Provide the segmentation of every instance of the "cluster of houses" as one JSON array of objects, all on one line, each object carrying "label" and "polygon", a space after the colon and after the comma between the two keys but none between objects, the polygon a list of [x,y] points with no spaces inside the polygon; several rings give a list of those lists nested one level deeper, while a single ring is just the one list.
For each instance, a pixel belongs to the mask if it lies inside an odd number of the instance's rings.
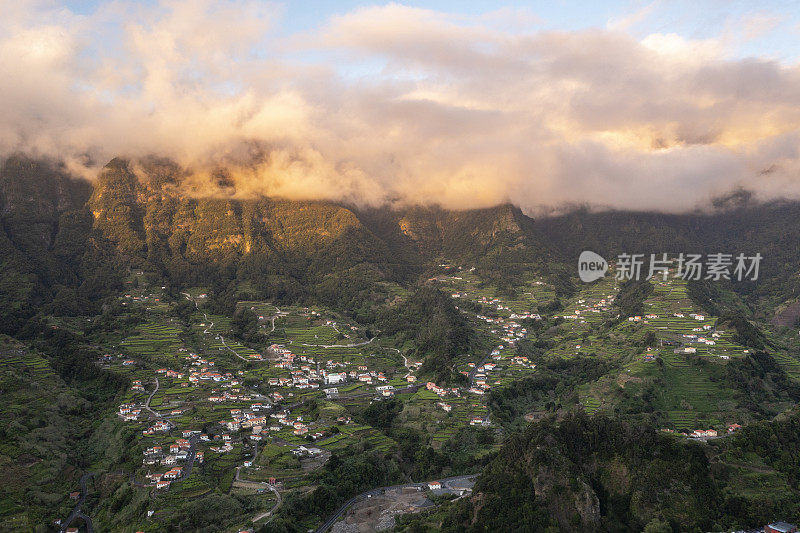
[{"label": "cluster of houses", "polygon": [[181,478],[183,471],[182,467],[175,467],[163,473],[151,473],[144,476],[154,485],[156,489],[165,490],[169,488],[172,481]]},{"label": "cluster of houses", "polygon": [[158,420],[148,428],[142,431],[144,436],[151,436],[157,433],[165,433],[170,431],[173,427],[172,423],[167,420]]},{"label": "cluster of houses", "polygon": [[[340,363],[331,360],[325,361],[324,368],[311,357],[303,355],[298,356],[282,345],[274,344],[269,347],[279,358],[274,367],[290,371],[290,377],[271,377],[268,382],[271,387],[290,387],[302,389],[318,389],[322,385],[339,385],[349,381],[369,384],[389,382],[389,378],[382,372],[368,369],[366,365],[359,365],[356,369],[348,360]],[[378,387],[378,392],[393,391],[392,387]]]},{"label": "cluster of houses", "polygon": [[490,317],[482,315],[476,315],[477,318],[486,322],[491,325],[499,326],[499,329],[492,329],[491,334],[500,335],[501,340],[512,345],[520,339],[527,337],[527,329],[523,327],[518,323],[512,320],[507,320],[502,317]]},{"label": "cluster of houses", "polygon": [[522,356],[515,356],[510,359],[512,365],[517,365],[533,369],[537,368],[535,364],[529,361],[528,357]]},{"label": "cluster of houses", "polygon": [[[495,369],[497,365],[494,363],[485,363],[475,369],[473,384],[468,391],[471,393],[482,395],[491,388],[487,380],[487,373]],[[475,366],[471,362],[469,366]]]},{"label": "cluster of houses", "polygon": [[[251,429],[250,440],[261,441],[270,431],[275,432],[279,431],[285,427],[291,427],[294,435],[301,436],[309,434],[310,429],[301,416],[292,418],[286,410],[272,413],[268,416],[258,413],[263,408],[260,404],[253,404],[250,410],[231,409],[231,419],[221,423],[230,431],[237,431],[243,429]],[[321,437],[322,433],[310,435],[315,439]]]},{"label": "cluster of houses", "polygon": [[[684,435],[694,439],[701,439],[716,438],[720,435],[716,429],[710,428],[712,429],[697,429],[690,432],[689,434],[683,433]],[[742,426],[737,423],[727,424],[727,433],[732,433],[742,428]],[[669,433],[674,433],[674,430],[664,428],[660,430]]]},{"label": "cluster of houses", "polygon": [[243,409],[239,408],[230,409],[231,419],[221,422],[231,431],[237,431],[241,429],[247,429],[266,425],[268,417],[261,412],[268,408],[272,405],[270,404],[266,405],[261,402],[251,403],[249,410],[248,408]]},{"label": "cluster of houses", "polygon": [[121,305],[126,306],[130,303],[146,303],[151,301],[156,303],[160,302],[160,297],[155,296],[151,295],[143,295],[139,296],[128,293],[123,296],[128,301],[123,301]]},{"label": "cluster of houses", "polygon": [[[148,448],[143,451],[143,464],[148,466],[161,465],[169,468],[164,472],[151,472],[145,475],[145,476],[156,489],[168,489],[171,482],[181,478],[183,474],[183,466],[174,466],[177,462],[186,461],[190,452],[191,444],[185,437],[167,445],[154,445]],[[195,454],[195,462],[204,463],[204,453],[198,450]],[[199,432],[195,431],[184,431],[183,434],[186,437]],[[203,435],[204,440],[209,440],[207,436]]]},{"label": "cluster of houses", "polygon": [[701,429],[699,430],[693,430],[690,435],[690,437],[695,438],[714,438],[718,436],[718,432],[714,429],[709,429],[705,430]]},{"label": "cluster of houses", "polygon": [[141,409],[134,404],[130,403],[124,403],[119,406],[118,411],[118,415],[126,421],[136,421],[141,413]]},{"label": "cluster of houses", "polygon": [[[690,313],[688,316],[698,321],[703,321],[706,319],[705,315],[694,313]],[[673,316],[677,318],[684,318],[687,316],[683,313],[674,313]]]},{"label": "cluster of houses", "polygon": [[223,403],[231,401],[235,402],[236,401],[247,402],[255,400],[256,398],[253,394],[243,391],[239,388],[235,387],[232,382],[228,387],[233,387],[228,390],[222,391],[218,389],[212,390],[207,400],[212,403]]},{"label": "cluster of houses", "polygon": [[174,465],[177,461],[186,461],[191,445],[187,439],[179,439],[175,442],[167,445],[167,451],[164,451],[164,447],[155,445],[143,451],[144,457],[143,464],[148,465],[154,465],[158,464],[167,465]]},{"label": "cluster of houses", "polygon": [[319,448],[302,446],[292,449],[291,453],[297,457],[315,457],[319,456],[323,454],[323,450]]},{"label": "cluster of houses", "polygon": [[715,340],[721,336],[716,332],[712,334],[712,339],[708,339],[707,337],[703,336],[699,336],[696,334],[682,334],[682,336],[686,342],[693,343],[710,345],[712,346],[716,344]]},{"label": "cluster of houses", "polygon": [[577,308],[570,314],[561,315],[563,318],[569,320],[575,320],[582,324],[586,322],[585,317],[588,313],[599,313],[608,311],[614,300],[614,295],[606,295],[606,296],[596,301],[588,302],[584,299],[579,299],[577,302]]},{"label": "cluster of houses", "polygon": [[260,441],[271,432],[281,431],[285,427],[291,427],[294,435],[299,436],[309,435],[315,440],[322,437],[323,433],[310,433],[310,428],[303,420],[302,416],[291,417],[289,412],[285,410],[274,412],[268,415],[262,415],[255,411],[251,410],[231,409],[231,419],[221,423],[230,431],[237,431],[243,429],[251,429],[249,440]]},{"label": "cluster of houses", "polygon": [[434,393],[443,398],[449,395],[452,396],[460,396],[459,388],[449,388],[441,387],[437,385],[433,382],[426,382],[426,389]]}]

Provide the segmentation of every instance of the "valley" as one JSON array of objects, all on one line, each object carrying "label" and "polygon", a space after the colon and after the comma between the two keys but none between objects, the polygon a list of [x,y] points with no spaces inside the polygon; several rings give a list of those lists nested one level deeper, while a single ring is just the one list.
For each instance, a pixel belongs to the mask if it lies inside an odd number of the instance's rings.
[{"label": "valley", "polygon": [[[148,179],[135,176],[124,160],[112,161],[89,195],[82,189],[51,204],[29,204],[7,193],[3,246],[8,253],[2,307],[6,440],[0,458],[23,482],[2,488],[2,516],[9,529],[92,528],[99,531],[289,531],[393,528],[397,531],[513,529],[517,519],[559,529],[614,530],[644,528],[655,514],[678,530],[748,527],[796,515],[799,489],[790,448],[800,437],[796,424],[800,394],[800,341],[786,320],[797,286],[766,258],[764,283],[756,286],[683,280],[673,271],[652,280],[618,281],[614,264],[606,276],[589,284],[579,281],[568,250],[585,237],[560,225],[576,215],[534,221],[512,206],[461,212],[419,208],[382,213],[323,203],[260,199],[193,198],[174,194],[166,185],[182,178],[159,162],[143,167]],[[644,251],[660,243],[659,227],[622,234]],[[33,229],[20,222],[35,215],[49,223],[40,246],[21,246]],[[20,177],[17,167],[40,163],[9,161],[3,178]],[[470,485],[455,490],[436,483],[467,477]],[[574,484],[562,485],[556,472],[569,471]],[[496,504],[530,514],[491,511]],[[746,212],[719,214],[720,219],[752,216]],[[781,431],[775,447],[761,440]],[[504,501],[515,493],[528,507]]]}]

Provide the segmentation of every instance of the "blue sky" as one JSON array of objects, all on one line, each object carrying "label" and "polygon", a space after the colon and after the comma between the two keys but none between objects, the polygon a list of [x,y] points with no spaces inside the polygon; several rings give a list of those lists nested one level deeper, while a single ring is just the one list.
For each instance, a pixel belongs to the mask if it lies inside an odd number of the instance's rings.
[{"label": "blue sky", "polygon": [[[518,1],[498,2],[483,0],[432,0],[396,2],[401,4],[472,18],[507,7],[530,13],[530,26],[519,30],[577,30],[589,28],[605,28],[617,21],[632,19],[626,28],[633,36],[642,37],[655,33],[674,33],[688,39],[709,39],[727,35],[733,57],[769,57],[784,62],[797,61],[800,55],[800,2],[788,0],[745,1],[701,0],[667,0],[643,1],[621,0],[587,1],[582,2],[557,0],[526,2]],[[333,17],[368,6],[383,5],[387,3],[358,0],[307,0],[295,2],[269,2],[281,8],[283,14],[279,31],[284,34],[314,31],[322,27]],[[64,3],[68,8],[77,13],[90,13],[102,2],[78,0]]]}]

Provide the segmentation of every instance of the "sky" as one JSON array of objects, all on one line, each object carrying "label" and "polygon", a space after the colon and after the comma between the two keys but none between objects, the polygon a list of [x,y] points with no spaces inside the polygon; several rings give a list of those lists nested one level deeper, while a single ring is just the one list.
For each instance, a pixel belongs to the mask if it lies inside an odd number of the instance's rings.
[{"label": "sky", "polygon": [[199,0],[82,2],[0,1],[0,158],[18,151],[62,160],[73,173],[93,180],[111,157],[169,157],[187,169],[186,190],[199,195],[221,195],[211,174],[223,167],[232,175],[238,197],[265,195],[365,204],[437,204],[450,208],[473,208],[511,202],[534,214],[576,205],[683,212],[707,205],[713,198],[744,187],[761,199],[800,198],[800,7],[796,2],[725,2],[721,1],[493,2],[445,1],[390,3],[351,1],[260,2]]}]

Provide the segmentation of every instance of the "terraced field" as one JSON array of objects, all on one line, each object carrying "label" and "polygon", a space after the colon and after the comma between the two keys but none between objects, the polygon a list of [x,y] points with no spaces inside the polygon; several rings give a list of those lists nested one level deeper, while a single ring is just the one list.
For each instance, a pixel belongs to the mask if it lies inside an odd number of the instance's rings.
[{"label": "terraced field", "polygon": [[535,312],[539,307],[551,302],[555,299],[555,292],[553,286],[544,282],[541,278],[534,276],[526,280],[522,286],[518,288],[517,293],[513,298],[501,293],[493,286],[482,282],[473,272],[464,270],[456,274],[440,277],[441,289],[454,293],[466,293],[466,298],[474,301],[498,299],[502,301],[502,305],[509,309],[497,310],[499,314],[504,315],[515,313]]},{"label": "terraced field", "polygon": [[782,352],[777,352],[773,354],[774,359],[781,365],[789,376],[790,377],[796,380],[800,380],[800,361]]},{"label": "terraced field", "polygon": [[590,414],[593,414],[598,411],[601,405],[601,401],[593,396],[582,396],[581,399],[581,404],[586,412]]},{"label": "terraced field", "polygon": [[674,425],[676,430],[680,431],[697,429],[697,413],[693,411],[672,410],[668,412],[668,416]]},{"label": "terraced field", "polygon": [[138,335],[130,337],[122,341],[121,345],[130,355],[140,357],[144,359],[169,363],[181,355],[179,351],[183,345],[180,339],[182,330],[175,326],[167,323],[153,321],[140,327]]}]

